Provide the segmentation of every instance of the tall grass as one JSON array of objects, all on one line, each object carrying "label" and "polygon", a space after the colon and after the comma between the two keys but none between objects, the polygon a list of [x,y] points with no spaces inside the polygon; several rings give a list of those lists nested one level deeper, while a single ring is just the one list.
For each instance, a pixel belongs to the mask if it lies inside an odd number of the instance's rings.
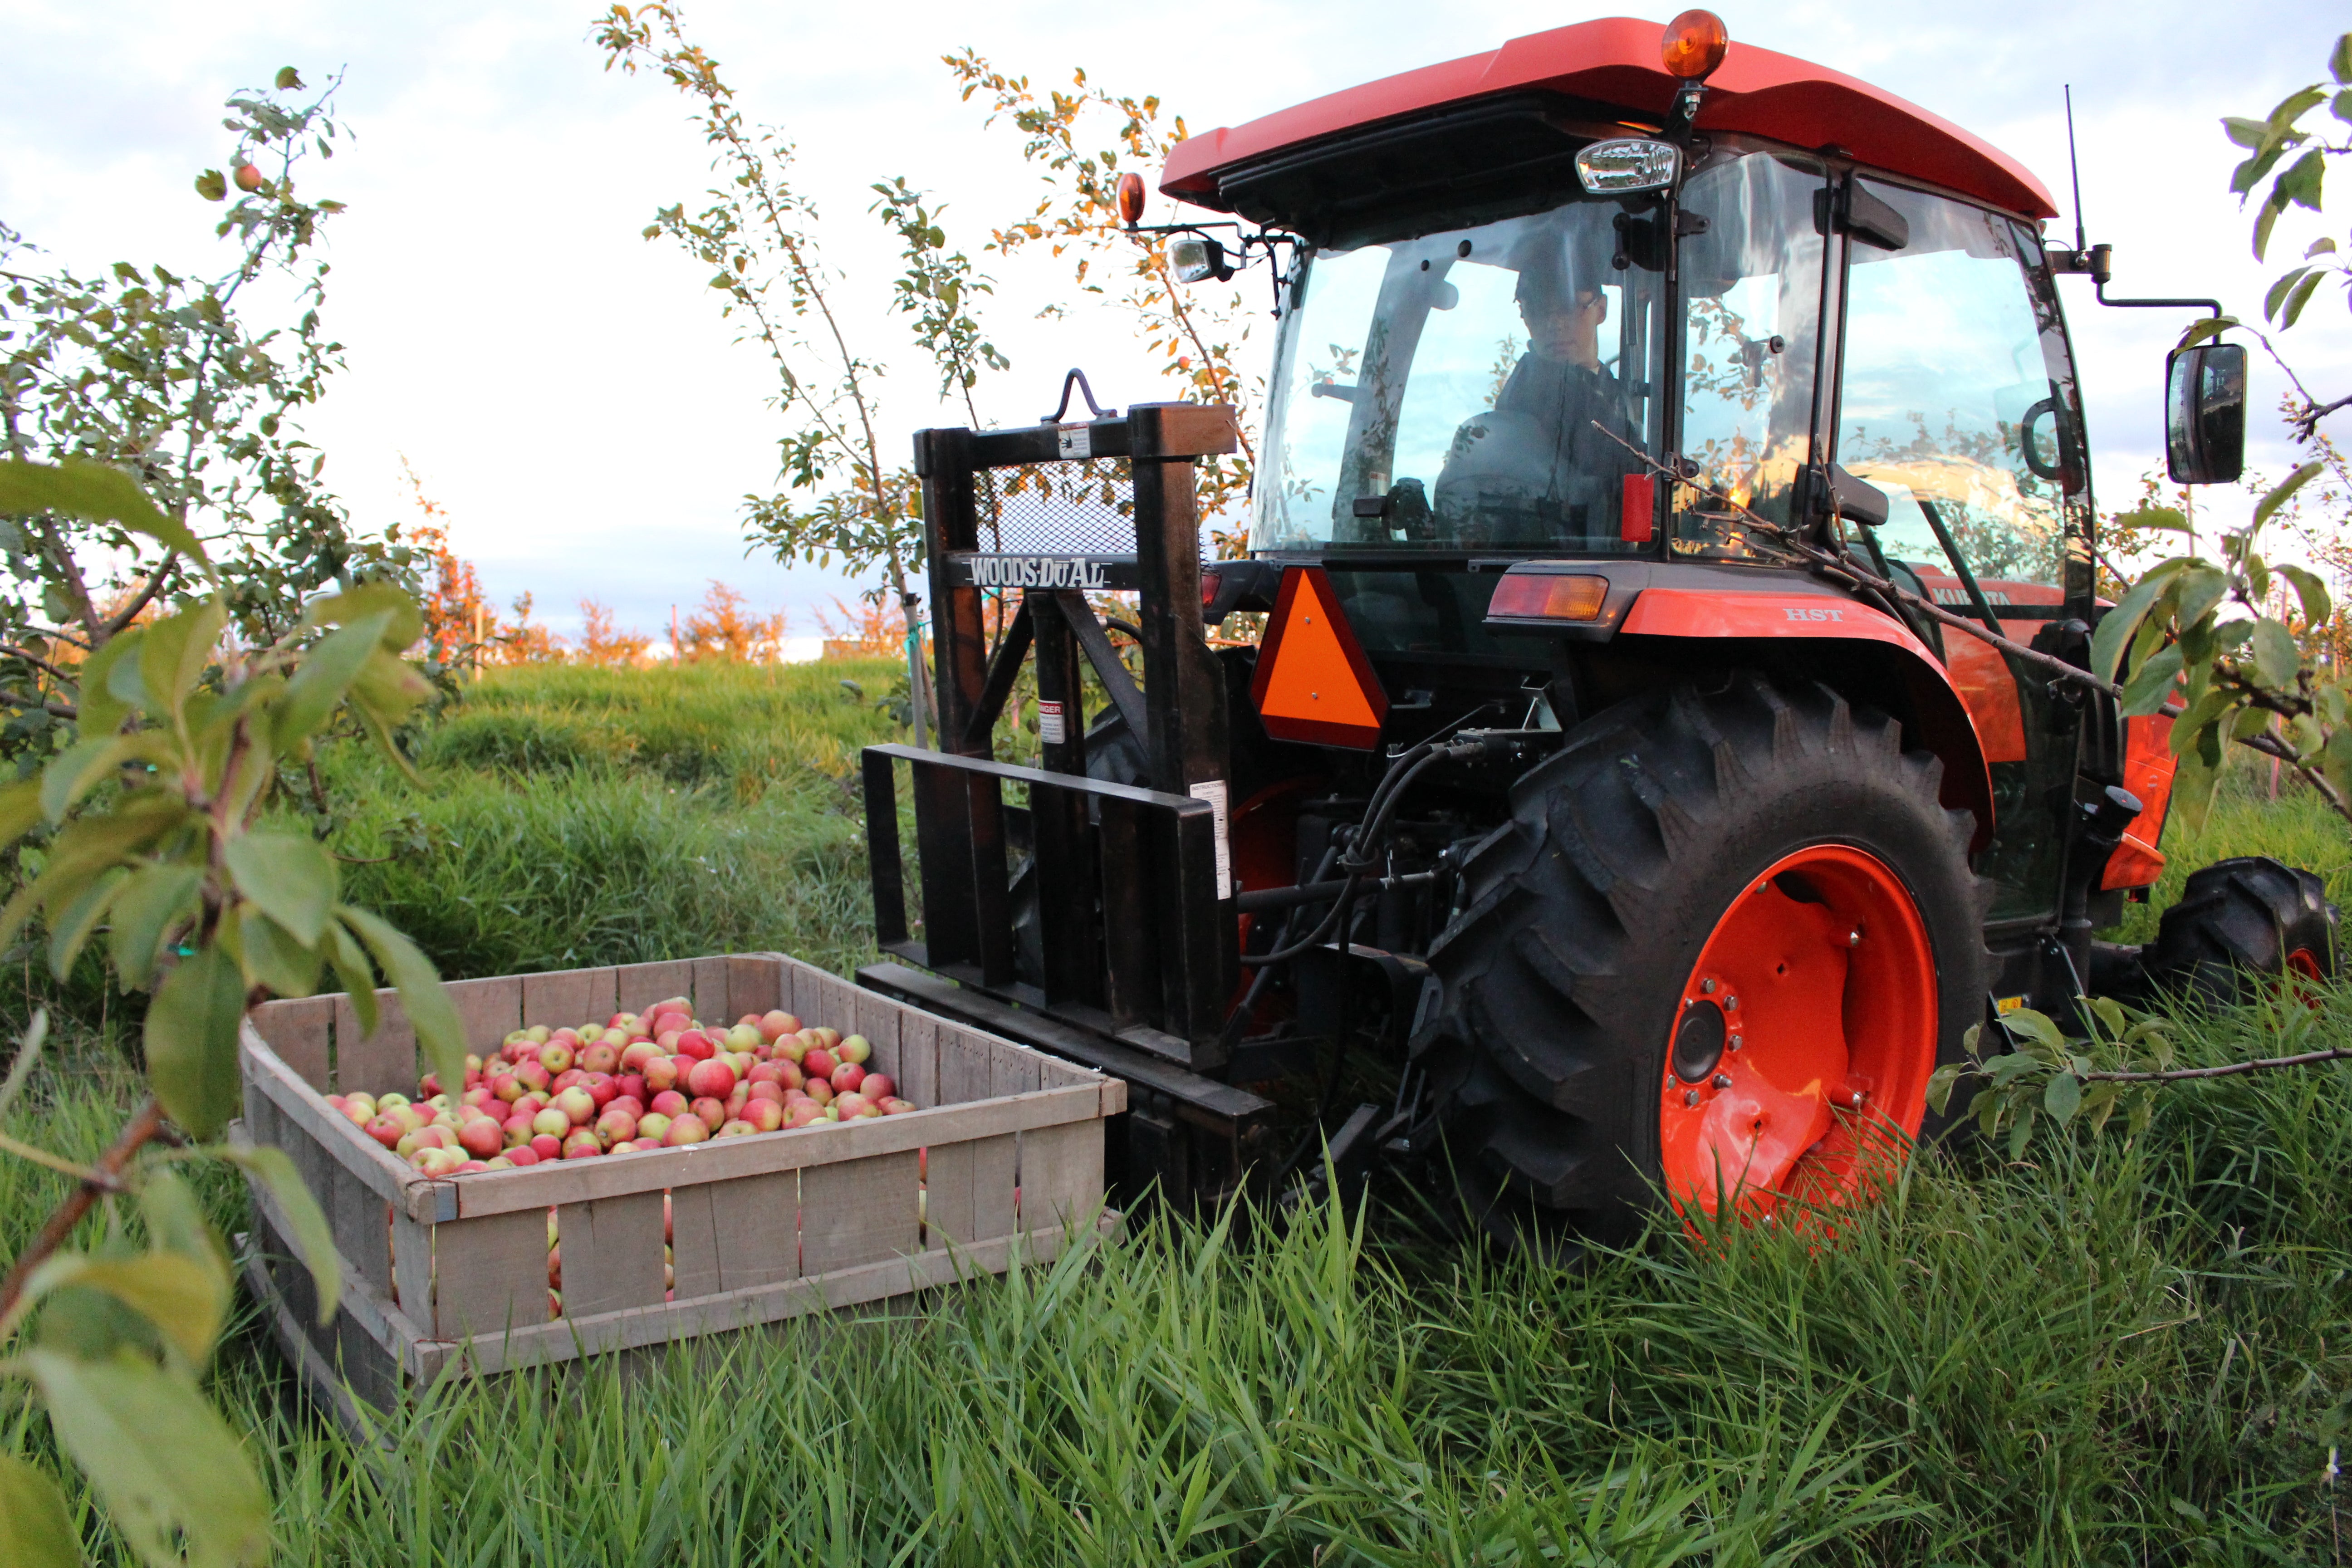
[{"label": "tall grass", "polygon": [[[2042,1140],[2016,1164],[1971,1146],[1926,1154],[1885,1202],[1804,1233],[1733,1227],[1695,1242],[1671,1225],[1572,1270],[1461,1249],[1399,1219],[1412,1194],[1384,1187],[1370,1211],[1139,1219],[1124,1242],[929,1300],[921,1314],[852,1314],[687,1351],[430,1390],[361,1451],[308,1406],[249,1315],[226,1345],[211,1384],[272,1484],[281,1563],[379,1565],[853,1563],[2195,1563],[2340,1561],[2330,1456],[2352,1408],[2352,1074],[2336,1068],[2176,1088],[2142,1136]],[[861,848],[841,777],[855,744],[896,733],[827,668],[797,671],[509,672],[482,682],[423,745],[424,791],[352,750],[328,759],[352,815],[336,831],[352,891],[418,932],[453,975],[746,946],[783,947],[845,968],[867,945]],[[2189,868],[2226,853],[2270,853],[2322,869],[2339,900],[2352,892],[2352,839],[2295,791],[2273,805],[2256,780],[2234,782],[2201,834],[2175,833],[2158,904],[2131,913],[2144,936]],[[94,1153],[120,1125],[133,1083],[85,1037],[5,1128],[68,1152]],[[2352,990],[2179,1025],[2185,1054],[2209,1061],[2352,1034]],[[0,1161],[0,1244],[13,1254],[58,1194],[59,1177]],[[41,1416],[8,1405],[7,1447],[56,1465]],[[127,1560],[81,1490],[73,1491],[99,1561]],[[236,1189],[211,1187],[225,1226],[241,1224]]]}]

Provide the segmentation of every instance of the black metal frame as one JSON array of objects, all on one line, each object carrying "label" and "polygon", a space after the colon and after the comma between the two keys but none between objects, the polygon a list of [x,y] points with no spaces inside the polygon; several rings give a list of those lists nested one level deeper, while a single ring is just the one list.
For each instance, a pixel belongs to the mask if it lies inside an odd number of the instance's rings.
[{"label": "black metal frame", "polygon": [[[1228,727],[1223,676],[1203,637],[1194,461],[1237,447],[1230,409],[1169,403],[1133,406],[1126,416],[1003,431],[925,429],[914,440],[926,521],[940,751],[890,744],[866,748],[862,763],[877,945],[944,981],[889,963],[861,971],[862,983],[1112,1072],[1130,1083],[1130,1126],[1113,1128],[1113,1181],[1131,1192],[1155,1181],[1186,1199],[1213,1195],[1240,1180],[1262,1149],[1274,1106],[1208,1075],[1225,1065],[1224,1016],[1239,981],[1237,909],[1221,865]],[[1135,555],[983,552],[980,476],[990,469],[1110,458],[1131,464]],[[1034,656],[1039,700],[1061,703],[1066,727],[1034,769],[994,761],[991,735],[1024,664]],[[1147,758],[1144,788],[1087,776],[1082,668],[1091,668]],[[1011,851],[1025,837],[1041,942],[1043,973],[1025,981],[1016,969]],[[1143,678],[1139,688],[1086,595],[1087,589],[1137,589]],[[925,939],[913,940],[907,911],[897,794],[899,765],[910,772]],[[1019,588],[1022,604],[992,651],[986,644],[982,600],[987,588]],[[1026,787],[1026,808],[1006,805],[1005,785]]]}]

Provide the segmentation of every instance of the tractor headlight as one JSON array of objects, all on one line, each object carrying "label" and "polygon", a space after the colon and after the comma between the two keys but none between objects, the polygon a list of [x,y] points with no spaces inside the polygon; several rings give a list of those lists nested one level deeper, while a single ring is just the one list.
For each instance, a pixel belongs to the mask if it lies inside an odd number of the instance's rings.
[{"label": "tractor headlight", "polygon": [[1658,189],[1672,184],[1678,170],[1680,151],[1670,142],[1645,138],[1618,138],[1593,143],[1578,152],[1574,165],[1584,190],[1596,195],[1610,195]]},{"label": "tractor headlight", "polygon": [[1213,279],[1221,281],[1231,279],[1234,271],[1226,260],[1224,248],[1220,241],[1204,236],[1184,235],[1175,238],[1170,246],[1169,259],[1176,279],[1181,282],[1189,284]]}]

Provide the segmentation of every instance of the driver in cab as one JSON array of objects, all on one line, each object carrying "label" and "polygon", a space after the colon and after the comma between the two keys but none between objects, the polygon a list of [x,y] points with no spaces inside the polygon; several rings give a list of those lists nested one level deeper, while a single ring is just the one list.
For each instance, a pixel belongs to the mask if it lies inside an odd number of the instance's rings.
[{"label": "driver in cab", "polygon": [[1493,410],[1461,425],[1438,480],[1435,509],[1457,537],[1494,543],[1578,543],[1618,539],[1622,476],[1633,468],[1631,455],[1594,425],[1631,439],[1619,382],[1600,358],[1600,331],[1610,312],[1609,297],[1554,237],[1522,261],[1514,295],[1530,342],[1496,398]]}]

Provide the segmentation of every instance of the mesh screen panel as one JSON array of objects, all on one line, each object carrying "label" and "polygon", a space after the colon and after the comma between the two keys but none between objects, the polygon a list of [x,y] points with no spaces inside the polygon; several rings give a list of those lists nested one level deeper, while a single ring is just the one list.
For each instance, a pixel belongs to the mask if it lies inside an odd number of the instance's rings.
[{"label": "mesh screen panel", "polygon": [[1137,552],[1132,481],[1128,459],[1106,459],[1045,463],[984,471],[974,478],[980,521],[978,544],[982,551],[1012,553],[1130,555]]}]

